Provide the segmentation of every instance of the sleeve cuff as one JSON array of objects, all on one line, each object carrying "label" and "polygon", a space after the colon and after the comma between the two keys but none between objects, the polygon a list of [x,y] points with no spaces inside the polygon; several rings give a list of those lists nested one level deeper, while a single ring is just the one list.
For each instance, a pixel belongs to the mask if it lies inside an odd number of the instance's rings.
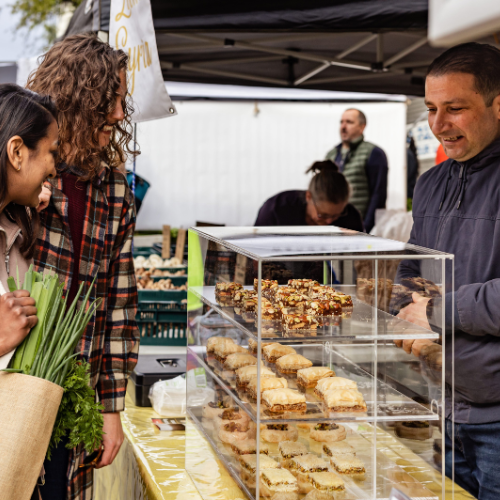
[{"label": "sleeve cuff", "polygon": [[[446,293],[444,298],[445,310],[445,333],[450,333],[453,331],[452,327],[454,326],[455,331],[458,329],[462,329],[456,299],[453,304],[453,293]],[[442,333],[442,298],[435,298],[430,300],[427,307],[427,317],[432,330],[438,333]]]},{"label": "sleeve cuff", "polygon": [[96,388],[100,402],[104,407],[103,413],[120,412],[125,409],[125,398],[127,386],[127,380],[108,380],[99,380]]}]

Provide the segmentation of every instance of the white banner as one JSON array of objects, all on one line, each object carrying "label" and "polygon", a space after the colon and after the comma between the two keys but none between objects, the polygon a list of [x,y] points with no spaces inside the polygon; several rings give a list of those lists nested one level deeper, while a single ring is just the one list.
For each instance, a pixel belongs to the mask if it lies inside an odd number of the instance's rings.
[{"label": "white banner", "polygon": [[127,53],[129,57],[128,70],[128,90],[132,97],[135,111],[132,117],[133,122],[142,122],[176,115],[177,112],[167,92],[163,79],[157,48],[150,0],[111,0],[109,41],[110,45]]}]

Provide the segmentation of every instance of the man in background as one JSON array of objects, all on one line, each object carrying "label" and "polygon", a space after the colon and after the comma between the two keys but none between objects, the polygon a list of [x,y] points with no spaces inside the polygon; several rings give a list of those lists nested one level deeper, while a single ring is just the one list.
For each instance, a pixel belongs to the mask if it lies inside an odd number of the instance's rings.
[{"label": "man in background", "polygon": [[350,201],[361,214],[363,219],[366,231],[370,232],[375,223],[375,212],[377,208],[386,208],[388,166],[386,155],[382,149],[364,140],[363,133],[367,123],[365,114],[357,109],[352,108],[344,111],[340,124],[340,134],[342,142],[326,154],[326,158],[335,162],[350,184],[353,192]]}]

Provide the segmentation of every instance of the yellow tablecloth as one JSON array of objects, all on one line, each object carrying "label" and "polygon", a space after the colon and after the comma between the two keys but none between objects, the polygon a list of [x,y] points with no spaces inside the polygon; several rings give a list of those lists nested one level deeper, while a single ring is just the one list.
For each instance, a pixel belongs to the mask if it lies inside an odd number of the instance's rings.
[{"label": "yellow tablecloth", "polygon": [[[158,416],[152,408],[135,407],[127,394],[126,409],[121,415],[125,434],[125,441],[114,463],[108,467],[95,472],[95,500],[201,500],[200,494],[185,471],[185,433],[178,431],[167,431],[159,432],[150,420]],[[208,444],[194,429],[187,438],[199,448],[200,456],[198,472],[203,478],[203,495],[211,500],[234,500],[246,498],[219,460],[215,457]],[[379,450],[420,481],[425,482],[427,488],[433,490],[433,485],[440,482],[439,474],[398,440],[381,429],[377,434],[377,446]],[[455,500],[473,500],[473,497],[455,485]],[[446,478],[446,500],[451,500],[451,481]],[[367,431],[366,438],[371,435]]]}]

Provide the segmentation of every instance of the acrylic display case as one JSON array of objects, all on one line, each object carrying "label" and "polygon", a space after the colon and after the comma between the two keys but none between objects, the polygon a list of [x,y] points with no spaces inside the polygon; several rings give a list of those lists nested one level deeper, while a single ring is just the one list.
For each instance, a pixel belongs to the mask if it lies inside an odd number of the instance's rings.
[{"label": "acrylic display case", "polygon": [[[444,439],[442,433],[446,393],[451,395],[454,385],[445,367],[445,352],[452,339],[443,293],[452,298],[453,255],[329,226],[265,228],[206,227],[189,230],[189,258],[187,384],[186,469],[203,498],[213,498],[213,492],[221,488],[230,492],[231,498],[314,499],[389,499],[394,488],[414,499],[450,499],[451,483],[444,475]],[[229,475],[224,479],[216,472],[222,462]],[[409,322],[409,310],[414,311],[415,322]]]}]

